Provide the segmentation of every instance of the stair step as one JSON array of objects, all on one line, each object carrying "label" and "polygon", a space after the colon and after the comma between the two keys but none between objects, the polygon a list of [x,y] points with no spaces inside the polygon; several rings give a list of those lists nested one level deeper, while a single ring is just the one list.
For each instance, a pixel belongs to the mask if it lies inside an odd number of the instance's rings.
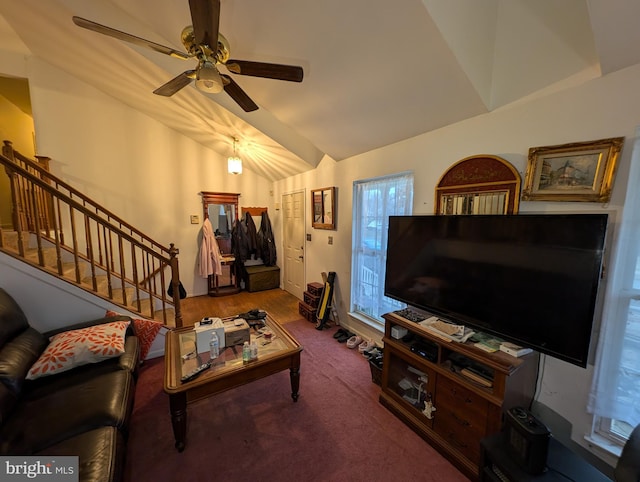
[{"label": "stair step", "polygon": [[[57,269],[57,253],[55,248],[47,248],[43,248],[42,251],[44,262],[44,266],[47,267]],[[25,253],[25,258],[34,263],[40,265],[40,260],[38,250],[33,248],[29,248]]]},{"label": "stair step", "polygon": [[[105,275],[95,275],[96,280],[97,292],[103,294],[108,294],[108,277]],[[91,276],[87,276],[82,279],[82,285],[93,291],[93,281]]]},{"label": "stair step", "polygon": [[[126,294],[126,299],[128,303],[133,299],[135,292],[134,288],[130,287],[125,287],[124,289],[120,288],[112,288],[112,295],[111,299],[116,302],[124,304],[124,294]],[[106,296],[109,293],[105,293]]]},{"label": "stair step", "polygon": [[[18,235],[18,231],[10,231],[2,230],[2,244],[4,248],[17,252],[19,251]],[[29,241],[29,232],[23,232],[23,238],[24,242],[28,245]]]}]

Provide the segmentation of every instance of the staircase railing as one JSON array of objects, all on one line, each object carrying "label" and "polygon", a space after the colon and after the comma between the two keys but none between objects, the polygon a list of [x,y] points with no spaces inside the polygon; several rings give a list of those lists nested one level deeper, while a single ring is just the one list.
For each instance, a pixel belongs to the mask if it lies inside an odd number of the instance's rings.
[{"label": "staircase railing", "polygon": [[[13,149],[11,142],[4,141],[0,162],[9,177],[12,212],[11,225],[17,239],[15,253],[5,245],[2,226],[7,226],[8,220],[0,219],[0,249],[26,261],[128,309],[155,319],[160,319],[167,325],[182,326],[179,293],[179,279],[178,250],[172,243],[168,248],[157,242],[49,172],[47,168],[48,158],[29,159]],[[167,293],[170,283],[174,297],[170,298]],[[168,320],[170,311],[174,311],[174,320]],[[170,267],[170,274],[165,273]]]}]

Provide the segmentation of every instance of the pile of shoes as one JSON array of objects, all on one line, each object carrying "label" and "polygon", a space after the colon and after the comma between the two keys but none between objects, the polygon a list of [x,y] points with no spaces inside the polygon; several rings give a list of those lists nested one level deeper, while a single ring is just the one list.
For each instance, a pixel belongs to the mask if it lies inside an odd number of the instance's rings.
[{"label": "pile of shoes", "polygon": [[343,328],[339,328],[333,335],[334,339],[341,343],[346,343],[347,347],[351,349],[359,348],[357,350],[367,358],[369,358],[368,354],[378,347],[373,340],[365,340],[360,336],[353,333]]},{"label": "pile of shoes", "polygon": [[383,364],[383,347],[378,347],[374,344],[372,348],[363,352],[363,356],[368,359],[370,363],[381,369]]}]

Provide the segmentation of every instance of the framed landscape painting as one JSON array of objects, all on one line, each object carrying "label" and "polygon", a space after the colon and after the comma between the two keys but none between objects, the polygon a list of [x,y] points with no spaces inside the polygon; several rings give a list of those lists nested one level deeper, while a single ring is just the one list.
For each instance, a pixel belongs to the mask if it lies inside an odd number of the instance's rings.
[{"label": "framed landscape painting", "polygon": [[587,142],[583,142],[552,146],[530,148],[527,169],[522,197],[523,201],[578,201],[607,203],[610,198],[618,160],[625,137],[618,137]]}]

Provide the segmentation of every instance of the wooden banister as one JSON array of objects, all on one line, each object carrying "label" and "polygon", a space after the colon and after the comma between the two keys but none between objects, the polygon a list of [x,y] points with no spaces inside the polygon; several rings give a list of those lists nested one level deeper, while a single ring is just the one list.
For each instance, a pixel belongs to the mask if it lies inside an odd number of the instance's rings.
[{"label": "wooden banister", "polygon": [[[0,162],[10,179],[12,214],[11,222],[17,242],[12,246],[6,245],[0,222],[0,249],[26,261],[126,308],[152,318],[161,318],[165,324],[182,326],[179,293],[178,249],[172,244],[168,248],[157,242],[60,179],[48,172],[48,159],[40,156],[37,162],[19,154],[9,141],[4,141]],[[175,298],[169,299],[167,292],[169,282],[173,285]],[[31,249],[24,233],[29,233],[36,246]],[[171,271],[170,281],[165,279],[165,271],[168,267]],[[167,319],[168,310],[174,310],[173,320]],[[87,267],[90,272],[89,280],[82,276]],[[102,287],[98,277],[106,279],[106,289]],[[74,267],[70,275],[65,267],[72,263]],[[35,250],[37,262],[29,253]]]}]

